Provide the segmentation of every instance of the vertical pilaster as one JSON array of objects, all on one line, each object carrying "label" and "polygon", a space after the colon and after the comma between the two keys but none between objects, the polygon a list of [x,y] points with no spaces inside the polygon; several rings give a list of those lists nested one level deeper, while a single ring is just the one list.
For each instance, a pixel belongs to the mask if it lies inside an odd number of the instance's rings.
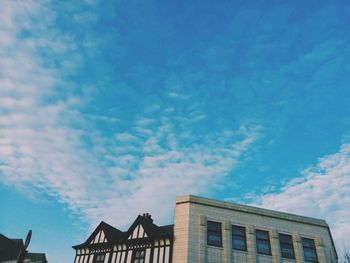
[{"label": "vertical pilaster", "polygon": [[323,238],[319,237],[315,239],[316,253],[317,253],[318,261],[320,263],[326,263],[325,253],[324,252],[324,248],[323,244],[322,239]]},{"label": "vertical pilaster", "polygon": [[302,244],[301,239],[299,233],[295,232],[294,231],[292,236],[293,240],[293,243],[295,252],[296,262],[299,263],[304,263],[304,256]]},{"label": "vertical pilaster", "polygon": [[246,228],[247,232],[247,240],[248,258],[248,263],[256,263],[256,246],[255,233],[255,229],[253,225],[250,225]]},{"label": "vertical pilaster", "polygon": [[277,230],[273,229],[272,229],[269,231],[271,246],[272,262],[275,263],[281,263],[282,261],[280,250],[280,248],[278,234]]},{"label": "vertical pilaster", "polygon": [[223,225],[223,262],[226,263],[231,263],[231,240],[230,235],[231,231],[231,226],[230,221],[226,220]]},{"label": "vertical pilaster", "polygon": [[[190,248],[189,250],[191,240],[189,239],[193,238],[190,231],[190,207],[189,203],[186,203],[187,197],[179,197],[176,199],[176,203],[174,217],[174,232],[173,255],[173,262],[180,263],[185,263],[189,262],[189,256]],[[196,223],[191,225],[197,229]],[[194,242],[195,246],[197,246],[197,242]]]},{"label": "vertical pilaster", "polygon": [[202,215],[198,216],[199,226],[198,236],[199,234],[198,241],[198,253],[199,262],[201,262],[205,263],[206,261],[206,251],[207,247],[206,242],[206,217]]}]

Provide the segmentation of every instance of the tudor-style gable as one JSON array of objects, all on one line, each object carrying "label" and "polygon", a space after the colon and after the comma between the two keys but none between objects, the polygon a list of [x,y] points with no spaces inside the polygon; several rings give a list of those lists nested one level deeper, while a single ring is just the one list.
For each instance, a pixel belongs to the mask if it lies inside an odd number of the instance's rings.
[{"label": "tudor-style gable", "polygon": [[139,239],[146,238],[153,235],[154,230],[155,226],[151,217],[148,213],[147,213],[142,216],[139,215],[134,222],[130,227],[126,233],[127,239]]},{"label": "tudor-style gable", "polygon": [[92,245],[102,244],[107,243],[115,243],[115,242],[124,238],[124,236],[123,232],[102,221],[84,243],[77,245],[73,247],[74,249],[83,248],[88,248]]},{"label": "tudor-style gable", "polygon": [[154,224],[150,214],[144,214],[138,216],[126,232],[122,232],[115,228],[103,222],[98,226],[84,243],[73,247],[76,251],[75,263],[125,263],[143,262],[146,263],[171,263],[173,238],[173,225],[165,226],[158,226]]},{"label": "tudor-style gable", "polygon": [[144,238],[148,237],[148,236],[143,227],[142,224],[138,224],[133,230],[131,234],[128,237],[128,239],[137,239]]},{"label": "tudor-style gable", "polygon": [[92,241],[91,240],[90,244],[101,243],[106,243],[107,241],[105,234],[103,230],[100,230],[95,236],[94,240],[93,238]]}]

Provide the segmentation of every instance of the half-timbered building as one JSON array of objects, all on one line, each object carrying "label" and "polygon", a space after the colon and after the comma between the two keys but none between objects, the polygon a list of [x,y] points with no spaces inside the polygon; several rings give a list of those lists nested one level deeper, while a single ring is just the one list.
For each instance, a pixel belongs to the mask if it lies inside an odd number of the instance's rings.
[{"label": "half-timbered building", "polygon": [[171,263],[173,243],[173,225],[159,226],[156,225],[149,214],[143,214],[141,217],[140,214],[126,232],[121,231],[110,225],[104,222],[100,223],[87,240],[83,243],[72,247],[76,250],[76,255],[74,263]]},{"label": "half-timbered building", "polygon": [[171,263],[278,263],[338,263],[337,254],[329,227],[324,220],[259,208],[245,205],[241,205],[188,195],[177,197],[174,214],[174,225],[160,227],[154,224],[150,216],[146,214],[139,216],[127,231],[123,232],[103,222],[96,229],[88,239],[82,244],[74,247],[76,251],[75,263]]}]

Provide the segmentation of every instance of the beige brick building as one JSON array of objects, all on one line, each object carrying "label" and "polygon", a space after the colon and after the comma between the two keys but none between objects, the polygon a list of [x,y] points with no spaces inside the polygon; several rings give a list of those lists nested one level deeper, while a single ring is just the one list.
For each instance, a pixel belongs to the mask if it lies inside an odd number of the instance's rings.
[{"label": "beige brick building", "polygon": [[123,232],[104,222],[100,223],[90,236],[82,243],[73,247],[76,252],[74,263],[302,263],[306,262],[329,263],[337,263],[337,255],[327,223],[323,220],[284,213],[275,211],[192,196],[183,196],[176,199],[174,225],[160,226],[156,225],[149,214],[139,215],[127,231]]},{"label": "beige brick building", "polygon": [[330,263],[337,262],[337,256],[328,224],[323,220],[274,211],[270,210],[218,201],[192,196],[177,197],[174,218],[174,246],[173,263],[194,263],[198,262],[209,263],[229,263],[233,262],[246,263],[296,263],[309,262]]}]

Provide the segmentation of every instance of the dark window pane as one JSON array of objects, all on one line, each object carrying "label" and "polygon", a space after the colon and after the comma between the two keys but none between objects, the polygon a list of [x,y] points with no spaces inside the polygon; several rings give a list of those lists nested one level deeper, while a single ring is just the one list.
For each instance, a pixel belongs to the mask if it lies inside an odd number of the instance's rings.
[{"label": "dark window pane", "polygon": [[315,246],[314,239],[302,238],[302,242],[304,253],[304,257],[306,261],[311,262],[318,262]]},{"label": "dark window pane", "polygon": [[304,252],[305,259],[306,261],[317,262],[317,257],[315,251],[312,249],[306,249],[305,247]]},{"label": "dark window pane", "polygon": [[291,235],[283,234],[279,234],[279,239],[281,243],[287,243],[292,244],[292,237]]},{"label": "dark window pane", "polygon": [[313,239],[303,238],[302,239],[302,243],[304,247],[316,248],[315,247],[314,241]]},{"label": "dark window pane", "polygon": [[144,262],[145,254],[145,250],[135,250],[133,254],[133,263],[142,263]]},{"label": "dark window pane", "polygon": [[237,226],[232,225],[232,245],[233,249],[243,250],[246,251],[247,249],[246,242],[246,238],[245,227]]},{"label": "dark window pane", "polygon": [[281,254],[283,258],[287,258],[294,259],[295,257],[294,258],[294,253],[292,247],[285,247],[281,248]]},{"label": "dark window pane", "polygon": [[207,243],[208,245],[217,246],[222,246],[222,240],[221,227],[221,223],[217,222],[209,221],[207,221]]},{"label": "dark window pane", "polygon": [[293,245],[292,236],[290,235],[283,234],[279,234],[279,238],[281,251],[281,256],[284,258],[288,258],[293,259],[295,258]]},{"label": "dark window pane", "polygon": [[209,241],[214,242],[221,242],[221,236],[217,233],[213,232],[209,232],[209,236],[208,237]]},{"label": "dark window pane", "polygon": [[271,253],[269,237],[269,235],[268,231],[260,230],[256,230],[256,236],[257,252],[262,254],[266,254],[270,255]]},{"label": "dark window pane", "polygon": [[245,236],[245,227],[237,226],[232,226],[232,231],[234,235],[243,236]]},{"label": "dark window pane", "polygon": [[270,249],[268,241],[263,240],[265,241],[260,240],[257,245],[258,247],[257,246],[258,250],[258,253],[266,254],[270,254]]},{"label": "dark window pane", "polygon": [[217,231],[217,232],[221,231],[221,223],[212,221],[208,221],[207,224],[208,230],[210,230]]},{"label": "dark window pane", "polygon": [[269,240],[269,235],[268,231],[258,230],[256,230],[256,237],[259,239],[265,240]]},{"label": "dark window pane", "polygon": [[221,235],[219,233],[213,232],[208,232],[208,245],[219,246],[221,246]]},{"label": "dark window pane", "polygon": [[98,254],[96,255],[95,255],[94,259],[94,263],[103,263],[105,258],[105,254]]},{"label": "dark window pane", "polygon": [[246,243],[245,239],[237,237],[234,239],[233,240],[233,247],[234,249],[243,250],[247,250],[246,247]]}]

